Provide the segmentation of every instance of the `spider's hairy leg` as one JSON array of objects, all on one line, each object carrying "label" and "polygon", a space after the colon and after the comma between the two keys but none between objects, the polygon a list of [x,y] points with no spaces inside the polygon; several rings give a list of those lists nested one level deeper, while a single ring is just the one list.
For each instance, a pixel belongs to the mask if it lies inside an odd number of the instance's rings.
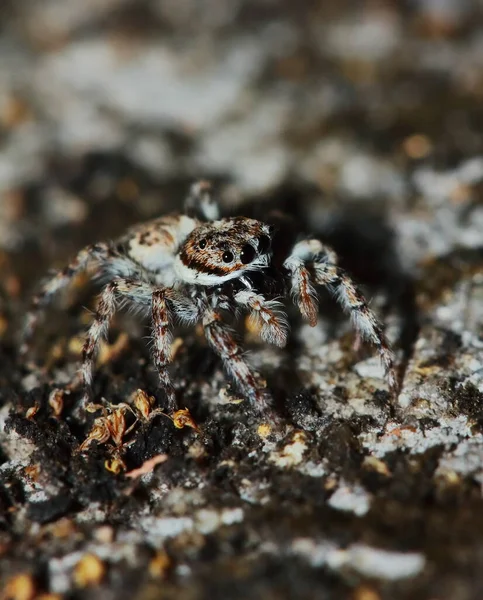
[{"label": "spider's hairy leg", "polygon": [[20,354],[25,355],[28,351],[30,344],[43,309],[50,303],[55,295],[69,284],[78,273],[86,268],[89,262],[96,262],[101,263],[108,260],[112,252],[108,244],[102,243],[97,243],[85,247],[80,251],[71,263],[61,270],[56,273],[50,278],[43,282],[37,294],[32,298],[30,311],[27,313],[21,339]]},{"label": "spider's hairy leg", "polygon": [[220,218],[220,210],[217,202],[212,195],[212,186],[210,182],[205,180],[201,180],[194,183],[191,187],[188,195],[185,201],[184,207],[184,211],[188,214],[201,218],[206,221],[213,221]]},{"label": "spider's hairy leg", "polygon": [[262,412],[269,408],[269,395],[263,387],[261,379],[258,373],[252,371],[242,355],[242,349],[236,342],[233,337],[232,331],[222,322],[219,314],[212,309],[208,309],[203,316],[203,325],[206,338],[212,349],[219,355],[223,362],[225,369],[241,392],[252,402],[255,408]]},{"label": "spider's hairy leg", "polygon": [[311,326],[315,326],[318,319],[318,302],[317,293],[313,285],[311,274],[308,267],[313,262],[315,257],[323,256],[323,258],[332,264],[336,264],[337,258],[335,252],[325,246],[319,241],[314,239],[297,242],[292,249],[291,253],[284,262],[283,267],[289,271],[291,279],[291,293],[303,317],[308,321]]},{"label": "spider's hairy leg", "polygon": [[273,300],[266,300],[262,295],[258,294],[251,290],[241,290],[233,297],[236,303],[250,311],[250,319],[260,332],[260,337],[265,341],[281,347],[285,346],[287,341],[288,329],[288,324],[286,315],[280,302]]},{"label": "spider's hairy leg", "polygon": [[362,294],[351,279],[343,270],[332,265],[325,264],[320,268],[315,269],[317,283],[327,286],[346,312],[350,315],[355,328],[362,338],[372,343],[377,349],[385,369],[390,391],[393,396],[397,396],[398,385],[395,358],[379,322]]},{"label": "spider's hairy leg", "polygon": [[171,288],[165,290],[167,299],[169,303],[169,307],[179,322],[184,325],[194,325],[200,320],[202,313],[198,304],[193,299],[179,291]]},{"label": "spider's hairy leg", "polygon": [[141,281],[118,277],[113,280],[105,286],[100,294],[94,319],[88,330],[83,348],[83,360],[81,370],[81,375],[84,388],[84,395],[80,405],[84,406],[89,399],[93,376],[93,367],[100,341],[107,335],[110,323],[115,313],[119,300],[124,300],[136,305],[144,304],[149,307],[152,291],[152,287]]},{"label": "spider's hairy leg", "polygon": [[363,295],[348,275],[336,265],[337,258],[335,252],[317,240],[305,240],[306,248],[319,249],[312,254],[306,255],[306,260],[313,271],[315,283],[326,287],[344,309],[351,317],[354,327],[363,339],[372,343],[377,349],[385,370],[390,391],[393,396],[397,395],[398,386],[394,355],[375,315],[371,310]]},{"label": "spider's hairy leg", "polygon": [[166,400],[167,404],[165,408],[169,412],[175,411],[177,407],[175,391],[169,374],[167,368],[172,359],[172,335],[170,327],[170,312],[167,303],[167,299],[170,291],[162,288],[154,291],[152,295],[152,311],[153,343],[153,356],[155,365],[158,373],[160,384],[166,395]]}]

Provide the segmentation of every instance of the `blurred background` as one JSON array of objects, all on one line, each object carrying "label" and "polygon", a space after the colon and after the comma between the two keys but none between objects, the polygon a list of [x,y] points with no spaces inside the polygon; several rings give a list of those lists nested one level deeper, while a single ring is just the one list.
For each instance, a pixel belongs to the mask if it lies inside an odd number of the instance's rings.
[{"label": "blurred background", "polygon": [[199,176],[214,178],[227,211],[232,213],[244,198],[281,198],[287,203],[305,202],[307,219],[317,230],[332,222],[337,211],[345,215],[359,209],[382,213],[404,242],[403,260],[411,269],[424,256],[446,254],[456,245],[479,245],[483,228],[480,182],[483,178],[483,2],[479,0],[298,0],[92,0],[3,0],[0,10],[0,249],[5,273],[7,257],[23,256],[10,287],[21,287],[58,258],[62,260],[88,241],[118,234],[128,224],[178,206],[190,181]]}]

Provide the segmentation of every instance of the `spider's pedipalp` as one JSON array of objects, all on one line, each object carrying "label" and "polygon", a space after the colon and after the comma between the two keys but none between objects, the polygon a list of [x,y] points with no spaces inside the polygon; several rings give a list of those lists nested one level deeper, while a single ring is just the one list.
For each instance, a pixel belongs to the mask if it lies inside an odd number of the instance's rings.
[{"label": "spider's pedipalp", "polygon": [[256,410],[261,411],[268,409],[269,405],[269,395],[264,388],[262,381],[258,373],[252,370],[243,357],[241,348],[234,339],[233,334],[229,327],[223,323],[219,314],[211,309],[207,309],[203,317],[203,325],[206,338],[210,346],[222,360],[225,369],[244,396],[250,400]]},{"label": "spider's pedipalp", "polygon": [[205,180],[201,180],[194,183],[191,187],[188,195],[185,201],[184,209],[187,214],[199,217],[206,221],[214,221],[220,218],[220,211],[218,203],[214,198],[212,194],[212,186],[210,182]]},{"label": "spider's pedipalp", "polygon": [[169,306],[178,322],[183,325],[194,325],[201,319],[201,313],[200,306],[194,300],[170,287],[169,290],[166,290]]},{"label": "spider's pedipalp", "polygon": [[32,298],[31,307],[26,317],[24,327],[22,334],[22,343],[20,349],[20,354],[25,355],[28,351],[31,341],[43,309],[50,303],[55,295],[69,284],[78,273],[87,268],[89,262],[96,262],[101,263],[107,261],[112,253],[110,246],[105,243],[97,243],[85,247],[78,253],[74,260],[43,283],[38,293]]},{"label": "spider's pedipalp", "polygon": [[234,295],[235,302],[241,306],[249,310],[251,319],[255,327],[260,333],[260,337],[267,342],[282,347],[286,345],[288,333],[288,321],[281,302],[274,300],[267,300],[260,294],[258,294],[251,290],[242,290]]}]

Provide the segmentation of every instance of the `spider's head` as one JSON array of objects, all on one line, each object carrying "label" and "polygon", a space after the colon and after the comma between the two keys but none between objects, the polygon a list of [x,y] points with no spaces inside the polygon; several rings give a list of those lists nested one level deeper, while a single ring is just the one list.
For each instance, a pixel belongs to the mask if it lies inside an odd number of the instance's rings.
[{"label": "spider's head", "polygon": [[259,270],[269,265],[271,256],[271,242],[272,232],[269,226],[259,221],[243,217],[224,219],[205,224],[193,230],[180,248],[175,261],[175,269],[179,278],[188,283],[210,286],[217,285],[240,276],[247,271]]}]

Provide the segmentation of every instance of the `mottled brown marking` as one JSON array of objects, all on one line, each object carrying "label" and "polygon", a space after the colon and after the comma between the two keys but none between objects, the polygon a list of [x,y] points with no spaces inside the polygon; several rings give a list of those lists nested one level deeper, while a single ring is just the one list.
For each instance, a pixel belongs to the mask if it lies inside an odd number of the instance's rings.
[{"label": "mottled brown marking", "polygon": [[[263,225],[261,222],[243,217],[220,220],[215,228],[212,224],[196,228],[185,242],[180,251],[180,257],[184,265],[201,273],[222,276],[231,274],[247,266],[239,259],[244,246],[252,240],[264,235]],[[231,251],[234,256],[234,260],[228,264],[223,261],[223,255],[225,251]],[[206,245],[201,249],[199,245],[201,240],[206,240]]]},{"label": "mottled brown marking", "polygon": [[354,286],[347,276],[345,276],[340,280],[348,300],[350,304],[354,306],[360,304],[365,304],[362,296]]},{"label": "mottled brown marking", "polygon": [[156,229],[152,228],[148,228],[139,233],[138,240],[139,244],[150,247],[154,245],[162,244],[167,245],[173,245],[175,241],[174,237],[168,229],[164,228],[160,228]]}]

